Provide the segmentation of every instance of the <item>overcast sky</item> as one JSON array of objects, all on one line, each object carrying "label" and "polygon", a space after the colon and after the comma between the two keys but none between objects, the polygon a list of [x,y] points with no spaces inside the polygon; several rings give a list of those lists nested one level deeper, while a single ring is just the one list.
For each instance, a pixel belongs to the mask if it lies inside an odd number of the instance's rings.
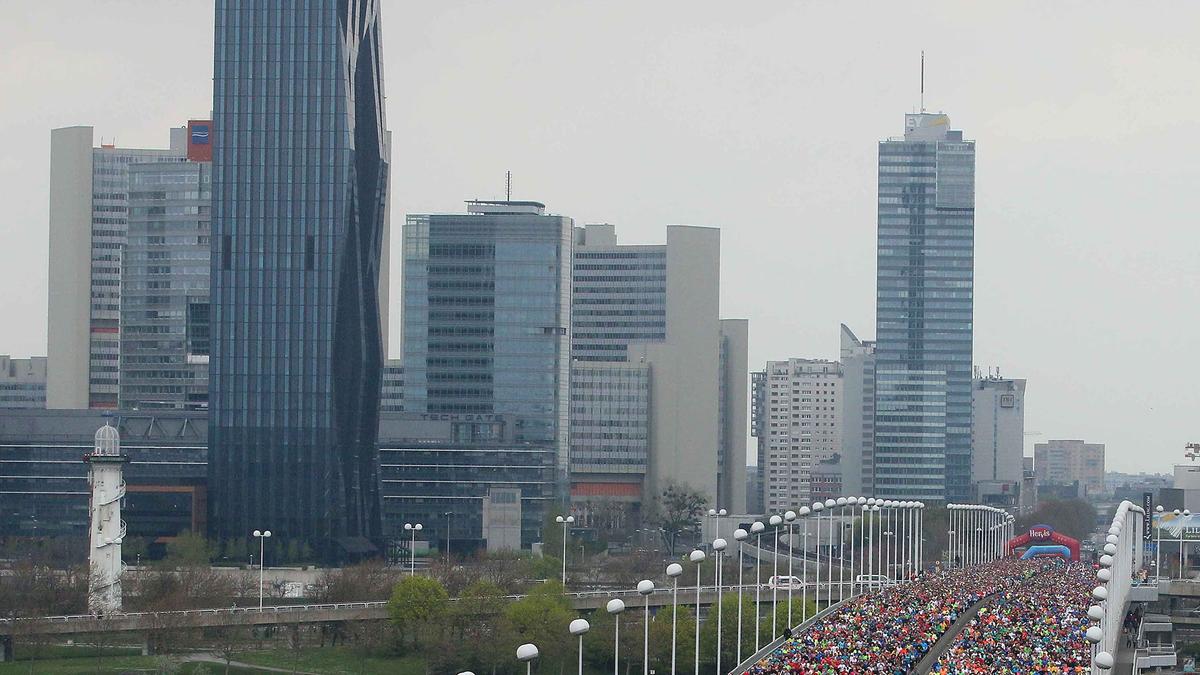
[{"label": "overcast sky", "polygon": [[[1195,40],[1200,4],[1094,2],[916,3],[498,0],[384,0],[383,19],[388,123],[394,134],[392,293],[399,303],[399,231],[405,213],[460,212],[463,198],[503,196],[504,171],[513,171],[514,198],[539,200],[577,222],[611,222],[626,243],[661,243],[666,224],[712,225],[723,230],[722,313],[750,319],[752,367],[787,357],[837,358],[840,321],[868,340],[874,336],[876,142],[902,132],[903,115],[918,106],[919,52],[927,51],[927,108],[945,112],[977,147],[975,362],[1027,380],[1026,445],[1054,437],[1107,443],[1109,469],[1165,472],[1199,436],[1197,383],[1198,216],[1192,200],[1200,184],[1200,44]],[[0,317],[0,353],[43,355],[46,345],[48,129],[92,124],[98,137],[129,147],[165,147],[168,129],[211,109],[212,5],[201,0],[0,2],[0,200]],[[399,308],[395,308],[391,352],[399,354]]]}]

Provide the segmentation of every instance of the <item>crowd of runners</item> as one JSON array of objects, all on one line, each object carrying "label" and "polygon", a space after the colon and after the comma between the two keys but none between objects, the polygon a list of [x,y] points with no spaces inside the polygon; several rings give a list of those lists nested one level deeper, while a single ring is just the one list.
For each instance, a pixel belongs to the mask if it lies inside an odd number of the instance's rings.
[{"label": "crowd of runners", "polygon": [[1045,563],[1008,558],[969,568],[925,573],[916,581],[854,598],[803,632],[785,641],[783,645],[747,671],[752,675],[790,673],[799,675],[886,674],[907,673],[954,623],[960,614],[985,597],[1015,589],[1037,574]]},{"label": "crowd of runners", "polygon": [[1041,568],[1038,573],[1015,587],[1005,590],[979,611],[946,652],[939,657],[930,675],[970,675],[985,674],[1006,675],[1044,673],[1089,673],[1091,655],[1085,632],[1089,624],[1086,611],[1091,603],[1090,591],[1094,584],[1094,572],[1091,566],[1054,559],[1037,561]]}]

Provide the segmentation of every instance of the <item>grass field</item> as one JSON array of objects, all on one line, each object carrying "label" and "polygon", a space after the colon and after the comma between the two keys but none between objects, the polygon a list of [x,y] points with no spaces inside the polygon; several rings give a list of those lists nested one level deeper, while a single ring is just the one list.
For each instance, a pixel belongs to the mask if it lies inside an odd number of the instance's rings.
[{"label": "grass field", "polygon": [[298,652],[281,650],[275,651],[258,651],[239,653],[236,660],[240,662],[277,668],[332,675],[426,675],[425,661],[417,657],[389,658],[363,656],[355,650],[339,648],[305,649]]}]

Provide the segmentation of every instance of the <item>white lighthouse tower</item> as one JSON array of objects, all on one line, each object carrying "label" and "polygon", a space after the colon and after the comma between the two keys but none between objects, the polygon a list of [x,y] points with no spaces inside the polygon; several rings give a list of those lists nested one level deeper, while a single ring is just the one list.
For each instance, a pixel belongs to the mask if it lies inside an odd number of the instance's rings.
[{"label": "white lighthouse tower", "polygon": [[83,458],[89,465],[89,484],[91,488],[90,517],[90,556],[89,610],[94,614],[104,614],[122,611],[121,577],[124,565],[121,554],[121,544],[126,532],[126,526],[121,517],[121,503],[126,491],[122,467],[128,458],[121,454],[119,432],[107,423],[96,432],[93,452]]}]

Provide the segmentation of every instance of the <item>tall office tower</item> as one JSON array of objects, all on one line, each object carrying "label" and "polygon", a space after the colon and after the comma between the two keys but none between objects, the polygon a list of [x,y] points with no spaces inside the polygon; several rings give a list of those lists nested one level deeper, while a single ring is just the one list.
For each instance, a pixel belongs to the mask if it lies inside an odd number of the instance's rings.
[{"label": "tall office tower", "polygon": [[997,375],[984,376],[977,372],[972,384],[973,420],[972,483],[974,487],[974,497],[978,502],[1000,507],[1017,507],[1020,502],[1020,492],[1023,475],[1024,437],[1024,396],[1027,380],[1002,378]]},{"label": "tall office tower", "polygon": [[840,354],[843,371],[844,391],[842,450],[842,489],[847,495],[874,495],[874,427],[875,405],[875,343],[859,339],[844,323],[840,325]]},{"label": "tall office tower", "polygon": [[572,500],[586,523],[592,513],[627,507],[625,520],[635,522],[643,501],[651,499],[670,481],[701,491],[712,504],[736,513],[745,511],[745,370],[747,327],[745,320],[719,320],[720,231],[712,227],[668,226],[666,245],[618,245],[614,225],[591,224],[575,229],[572,313]]},{"label": "tall office tower", "polygon": [[245,3],[217,0],[215,15],[212,304],[210,380],[210,534],[221,539],[244,538],[257,527],[307,544],[328,560],[368,552],[381,533],[377,435],[383,360],[379,290],[389,164],[386,157],[379,5],[373,1],[310,0],[304,3]]},{"label": "tall office tower", "polygon": [[122,261],[120,367],[120,405],[122,409],[204,409],[208,401],[211,168],[210,121],[189,122],[189,161],[174,163],[146,163],[129,165],[129,203],[127,243]]},{"label": "tall office tower", "polygon": [[7,355],[0,355],[0,408],[46,408],[47,357],[31,357],[27,359],[13,359]]},{"label": "tall office tower", "polygon": [[555,449],[558,478],[564,488],[568,469],[568,430],[570,291],[571,218],[546,214],[542,203],[522,201],[469,201],[467,215],[408,215],[404,231],[404,410],[447,417],[438,419],[482,419],[491,415],[505,415],[515,424],[512,441],[534,445],[550,445]]},{"label": "tall office tower", "polygon": [[786,361],[771,361],[756,379],[757,392],[762,408],[758,413],[759,464],[762,477],[765,512],[774,513],[796,508],[814,499],[812,472],[818,462],[837,461],[842,445],[843,373],[840,363],[823,360],[793,358]]},{"label": "tall office tower", "polygon": [[905,115],[905,135],[879,143],[876,351],[875,493],[886,498],[935,501],[964,500],[970,497],[974,193],[975,142],[963,140],[961,131],[950,130],[947,115],[923,113]]},{"label": "tall office tower", "polygon": [[169,149],[128,149],[105,143],[93,148],[93,127],[78,126],[52,129],[49,214],[49,266],[47,408],[116,408],[118,404],[122,257],[127,233],[129,166],[140,162],[183,162],[186,154],[186,128],[171,129]]}]

